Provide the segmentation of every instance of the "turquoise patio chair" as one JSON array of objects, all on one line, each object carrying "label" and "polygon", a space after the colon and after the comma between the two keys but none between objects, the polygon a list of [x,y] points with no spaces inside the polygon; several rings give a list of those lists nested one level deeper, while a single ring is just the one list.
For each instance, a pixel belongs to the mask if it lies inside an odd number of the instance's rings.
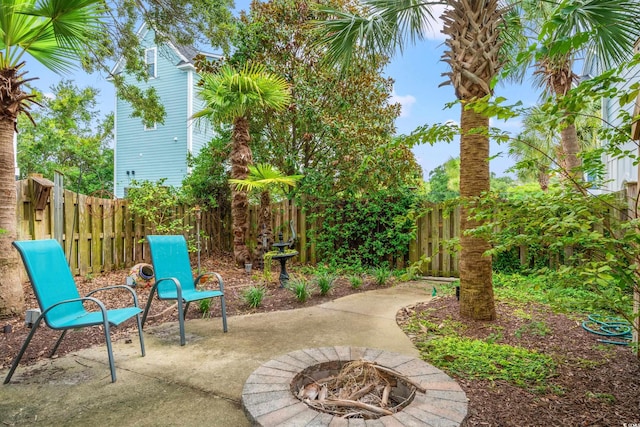
[{"label": "turquoise patio chair", "polygon": [[[222,278],[218,273],[212,272],[201,274],[194,280],[192,273],[185,237],[181,235],[149,235],[145,238],[149,244],[155,277],[155,282],[151,290],[142,319],[142,324],[144,325],[155,293],[157,298],[163,300],[177,300],[180,340],[180,345],[185,346],[185,335],[184,322],[186,313],[191,302],[219,297],[221,302],[221,308],[223,327],[223,331],[227,333],[226,306],[224,292],[224,284]],[[214,275],[218,282],[218,290],[200,290],[196,288],[203,276]]]},{"label": "turquoise patio chair", "polygon": [[[140,315],[142,311],[139,307],[136,293],[129,286],[119,285],[106,287],[94,290],[84,297],[80,297],[62,248],[56,240],[16,241],[12,243],[20,253],[32,287],[42,313],[37,317],[4,382],[5,384],[9,382],[38,327],[43,318],[49,328],[63,331],[50,353],[50,358],[54,355],[68,330],[90,326],[103,325],[111,373],[112,382],[116,382],[116,374],[110,334],[110,326],[116,326],[131,318],[136,317],[142,357],[145,352]],[[132,294],[133,306],[108,310],[100,300],[91,296],[97,292],[122,288]]]}]

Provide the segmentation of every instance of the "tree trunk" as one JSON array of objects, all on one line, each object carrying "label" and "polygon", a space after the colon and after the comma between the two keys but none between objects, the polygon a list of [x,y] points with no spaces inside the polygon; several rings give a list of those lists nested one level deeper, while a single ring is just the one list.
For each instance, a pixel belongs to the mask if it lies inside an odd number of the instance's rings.
[{"label": "tree trunk", "polygon": [[500,53],[500,25],[503,11],[499,9],[497,0],[451,0],[442,17],[444,25],[442,32],[448,37],[445,43],[449,49],[443,54],[443,60],[449,64],[451,70],[445,74],[456,91],[456,97],[462,101],[461,128],[460,195],[463,200],[463,207],[461,211],[460,264],[460,315],[478,320],[492,320],[496,317],[493,295],[491,257],[483,255],[491,247],[485,240],[465,235],[464,231],[477,227],[477,223],[469,218],[469,207],[464,204],[473,205],[473,198],[490,189],[489,150],[489,140],[487,134],[489,119],[465,107],[465,101],[480,99],[492,93],[491,85],[501,66]]},{"label": "tree trunk", "polygon": [[[238,266],[242,267],[247,262],[251,262],[251,255],[246,244],[247,240],[247,232],[249,228],[249,218],[248,211],[249,205],[247,192],[239,189],[236,185],[232,185],[232,202],[231,206],[232,214],[233,243],[235,260]],[[243,180],[247,178],[249,171],[248,167],[252,162],[252,154],[249,145],[250,138],[249,129],[249,123],[246,117],[239,117],[234,120],[232,139],[231,166],[231,177],[235,179]]]},{"label": "tree trunk", "polygon": [[479,133],[469,133],[471,129],[487,128],[489,124],[489,119],[463,106],[461,115],[460,160],[460,170],[465,172],[460,174],[460,194],[463,201],[461,212],[461,233],[460,240],[461,252],[459,268],[460,272],[460,312],[462,316],[478,320],[494,320],[496,317],[492,284],[492,258],[483,254],[492,247],[483,239],[465,235],[465,231],[474,228],[481,224],[469,217],[469,209],[474,203],[473,198],[490,189],[489,148],[489,140],[487,136]]},{"label": "tree trunk", "polygon": [[274,241],[273,236],[273,232],[271,224],[271,205],[270,192],[266,190],[261,193],[258,219],[258,236],[255,256],[257,267],[262,269],[263,265],[263,260],[264,254],[268,251]]},{"label": "tree trunk", "polygon": [[6,117],[0,117],[0,319],[24,313],[24,298],[22,286],[20,279],[20,264],[17,251],[12,247],[12,242],[17,238],[17,217],[16,210],[17,200],[15,176],[15,165],[13,144],[14,132],[14,121]]},{"label": "tree trunk", "polygon": [[[582,165],[581,159],[577,155],[580,151],[580,146],[578,142],[577,131],[575,125],[572,123],[561,130],[561,141],[563,154],[562,163],[566,169],[568,176],[575,178],[581,178],[580,168]],[[567,113],[564,117],[568,117]]]},{"label": "tree trunk", "polygon": [[[580,151],[576,127],[571,118],[571,114],[567,112],[564,115],[564,123],[565,127],[561,130],[561,143],[562,153],[558,161],[561,166],[565,171],[566,176],[574,179],[581,178],[580,168],[582,164],[581,160],[577,155]],[[551,88],[557,99],[566,96],[570,89],[573,83],[576,79],[571,67],[572,63],[570,61],[548,68],[547,72],[549,76],[547,80]]]},{"label": "tree trunk", "polygon": [[538,171],[538,175],[537,179],[541,189],[543,192],[547,192],[548,190],[549,185],[550,181],[549,172],[547,167],[539,167]]}]

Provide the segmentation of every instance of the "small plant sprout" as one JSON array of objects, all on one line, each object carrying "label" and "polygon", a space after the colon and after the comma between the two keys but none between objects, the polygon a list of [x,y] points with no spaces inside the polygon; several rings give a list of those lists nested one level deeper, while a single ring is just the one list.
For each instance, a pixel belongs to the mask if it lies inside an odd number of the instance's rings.
[{"label": "small plant sprout", "polygon": [[211,301],[213,301],[209,298],[210,299],[205,299],[201,300],[198,302],[199,306],[199,309],[202,314],[202,318],[207,318],[211,316],[210,310],[211,308]]},{"label": "small plant sprout", "polygon": [[252,286],[244,291],[242,295],[245,302],[248,306],[252,308],[256,308],[260,306],[266,294],[266,289],[262,286]]},{"label": "small plant sprout", "polygon": [[303,303],[307,301],[311,296],[311,287],[309,283],[306,279],[302,278],[293,278],[289,283],[287,287],[289,290],[293,292],[299,302]]}]

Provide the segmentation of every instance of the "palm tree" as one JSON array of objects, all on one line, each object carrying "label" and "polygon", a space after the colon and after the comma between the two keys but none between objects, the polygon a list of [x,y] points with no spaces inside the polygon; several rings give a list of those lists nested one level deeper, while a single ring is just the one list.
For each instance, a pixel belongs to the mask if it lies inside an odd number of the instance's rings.
[{"label": "palm tree", "polygon": [[[202,77],[203,86],[200,95],[206,104],[206,108],[195,114],[195,118],[206,118],[215,123],[232,123],[233,129],[231,138],[232,150],[230,155],[231,167],[231,178],[237,180],[245,180],[249,173],[249,167],[252,163],[252,152],[250,147],[249,120],[250,113],[255,110],[269,108],[276,110],[285,108],[290,102],[289,86],[284,78],[267,72],[264,66],[256,64],[246,64],[240,72],[229,65],[223,65],[216,74],[205,73]],[[247,192],[236,184],[232,184],[232,207],[234,256],[237,264],[241,266],[250,261],[251,257],[246,244],[246,237],[249,226]]]},{"label": "palm tree", "polygon": [[249,165],[249,174],[245,180],[229,179],[230,183],[235,184],[241,189],[248,191],[256,190],[260,190],[260,202],[258,218],[258,230],[257,243],[255,253],[255,260],[262,260],[264,253],[267,252],[274,240],[271,222],[271,189],[283,189],[286,187],[294,187],[299,180],[303,178],[303,175],[292,175],[286,176],[273,166],[266,164]]},{"label": "palm tree", "polygon": [[29,114],[30,105],[35,102],[34,95],[25,92],[23,85],[31,79],[24,79],[25,60],[28,55],[53,71],[60,72],[69,70],[76,60],[89,50],[99,38],[95,36],[102,31],[101,18],[103,0],[1,0],[0,6],[0,229],[4,231],[0,236],[0,318],[21,313],[24,307],[18,257],[10,245],[17,235],[15,169],[13,141],[17,126],[17,117],[21,114]]},{"label": "palm tree", "polygon": [[460,196],[468,202],[462,210],[460,243],[461,247],[460,276],[461,284],[460,307],[461,315],[475,319],[492,320],[496,315],[493,295],[491,258],[483,254],[491,247],[487,241],[465,234],[466,230],[474,228],[479,224],[469,216],[469,203],[484,192],[490,190],[488,117],[467,107],[469,102],[492,95],[492,82],[499,72],[502,62],[499,54],[502,43],[499,39],[504,10],[500,8],[498,0],[454,0],[438,2],[419,0],[362,0],[363,14],[357,15],[328,8],[320,8],[335,18],[317,23],[325,35],[318,41],[328,46],[328,58],[347,66],[351,57],[360,49],[392,55],[409,41],[414,42],[425,37],[430,24],[434,19],[432,5],[443,4],[448,6],[442,16],[444,23],[443,33],[447,36],[446,45],[448,49],[442,58],[450,67],[447,83],[453,85],[456,96],[461,104],[460,171]]},{"label": "palm tree", "polygon": [[[523,121],[523,130],[509,146],[509,154],[520,164],[519,173],[520,177],[524,179],[535,177],[543,191],[547,191],[552,170],[559,168],[563,170],[568,170],[560,139],[561,133],[558,128],[558,124],[554,117],[539,107],[535,107],[528,112]],[[598,137],[598,132],[601,122],[599,115],[599,106],[594,101],[582,106],[582,113],[575,117],[574,125],[576,130],[578,144],[580,151],[596,148],[599,142]]]},{"label": "palm tree", "polygon": [[[576,61],[584,58],[591,72],[610,68],[631,57],[634,44],[640,37],[640,3],[635,0],[564,0],[552,12],[548,18],[534,12],[533,17],[534,23],[542,17],[542,23],[538,22],[539,34],[539,48],[530,59],[536,62],[536,73],[541,79],[547,93],[557,98],[564,97],[578,80],[578,76],[572,71]],[[569,176],[578,177],[581,161],[579,156],[580,144],[575,124],[576,111],[567,111],[561,132],[562,161]]]},{"label": "palm tree", "polygon": [[562,159],[560,142],[557,132],[550,123],[549,117],[538,107],[534,107],[524,118],[522,131],[509,146],[509,155],[515,159],[519,165],[518,174],[521,179],[528,179],[535,178],[538,182],[542,191],[547,191],[549,185],[551,168],[555,159]]}]

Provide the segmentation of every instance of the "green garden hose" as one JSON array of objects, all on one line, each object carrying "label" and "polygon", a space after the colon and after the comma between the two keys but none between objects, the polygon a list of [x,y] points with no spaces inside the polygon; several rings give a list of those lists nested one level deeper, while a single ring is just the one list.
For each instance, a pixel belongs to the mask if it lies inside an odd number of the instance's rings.
[{"label": "green garden hose", "polygon": [[596,314],[588,314],[588,319],[582,322],[582,326],[585,330],[594,334],[610,338],[616,338],[620,340],[599,339],[598,342],[619,345],[628,345],[632,338],[632,328],[629,322],[623,319]]}]

